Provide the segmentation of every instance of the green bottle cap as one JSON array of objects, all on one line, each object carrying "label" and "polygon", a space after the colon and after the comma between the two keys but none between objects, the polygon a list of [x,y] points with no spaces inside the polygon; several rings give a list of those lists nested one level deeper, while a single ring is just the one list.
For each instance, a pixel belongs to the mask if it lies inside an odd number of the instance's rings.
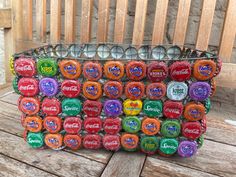
[{"label": "green bottle cap", "polygon": [[141,145],[140,143],[141,149],[142,151],[149,154],[152,154],[156,152],[159,146],[159,142],[157,137],[153,136],[143,136],[141,139]]},{"label": "green bottle cap", "polygon": [[204,136],[202,134],[197,140],[198,148],[201,148],[204,142]]},{"label": "green bottle cap", "polygon": [[163,153],[167,155],[171,155],[175,153],[177,151],[179,143],[178,142],[176,139],[168,138],[162,138],[160,141],[160,148],[159,150]]},{"label": "green bottle cap", "polygon": [[37,133],[29,132],[27,136],[27,141],[30,147],[35,148],[39,148],[43,146],[44,144],[44,134],[41,132]]},{"label": "green bottle cap", "polygon": [[143,112],[149,117],[158,117],[162,116],[162,109],[163,105],[161,100],[154,101],[152,100],[146,100],[144,101]]},{"label": "green bottle cap", "polygon": [[139,131],[141,127],[141,122],[139,118],[135,116],[127,116],[129,117],[125,117],[122,121],[122,126],[125,131],[131,133],[135,133]]},{"label": "green bottle cap", "polygon": [[56,75],[57,74],[58,66],[56,61],[50,58],[46,58],[42,59],[39,59],[37,63],[37,69],[39,74],[44,76],[51,77]]},{"label": "green bottle cap", "polygon": [[206,114],[208,114],[211,108],[211,103],[210,98],[207,98],[204,105],[206,109]]},{"label": "green bottle cap", "polygon": [[63,100],[62,103],[62,112],[68,116],[76,116],[81,112],[82,104],[80,100],[75,98],[67,98]]},{"label": "green bottle cap", "polygon": [[164,137],[171,138],[175,138],[179,136],[181,128],[180,122],[177,120],[166,120],[162,122],[161,129],[161,133]]},{"label": "green bottle cap", "polygon": [[15,77],[12,82],[12,85],[14,90],[17,94],[21,94],[20,93],[18,89],[18,81],[17,83],[18,78],[16,77]]}]

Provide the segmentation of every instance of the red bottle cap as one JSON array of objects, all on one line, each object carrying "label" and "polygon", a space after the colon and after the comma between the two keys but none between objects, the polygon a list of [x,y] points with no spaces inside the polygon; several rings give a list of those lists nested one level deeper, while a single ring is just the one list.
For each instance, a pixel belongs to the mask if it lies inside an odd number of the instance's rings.
[{"label": "red bottle cap", "polygon": [[87,116],[92,117],[96,117],[100,115],[102,108],[102,103],[98,101],[96,101],[86,100],[83,105],[83,111]]},{"label": "red bottle cap", "polygon": [[44,118],[43,124],[45,129],[50,133],[57,133],[61,130],[62,126],[62,122],[61,118],[54,116],[48,116]]},{"label": "red bottle cap", "polygon": [[64,121],[63,126],[65,131],[70,134],[78,134],[82,127],[82,120],[80,118],[76,117],[67,117]]},{"label": "red bottle cap", "polygon": [[158,82],[162,81],[166,79],[168,75],[168,69],[167,65],[163,62],[159,62],[153,61],[155,62],[152,62],[148,65],[147,74],[148,79],[153,82]]},{"label": "red bottle cap", "polygon": [[83,67],[83,74],[85,78],[91,81],[95,81],[99,80],[102,76],[102,67],[100,63],[90,62],[86,62]]},{"label": "red bottle cap", "polygon": [[102,142],[101,144],[102,140],[102,139],[100,135],[94,134],[89,134],[85,135],[85,136],[83,140],[83,144],[84,148],[89,149],[97,149],[101,148]]},{"label": "red bottle cap", "polygon": [[61,85],[61,91],[63,95],[70,98],[74,98],[78,96],[80,93],[81,87],[79,82],[74,80],[64,80]]},{"label": "red bottle cap", "polygon": [[40,108],[40,102],[37,98],[31,97],[23,97],[20,102],[20,105],[19,106],[21,111],[26,114],[31,115],[37,114],[39,112]]},{"label": "red bottle cap", "polygon": [[207,129],[207,127],[206,114],[201,121],[200,121],[202,129],[202,133],[205,133]]},{"label": "red bottle cap", "polygon": [[18,108],[22,113],[22,111],[20,105],[21,101],[24,97],[21,95],[20,95],[17,102]]},{"label": "red bottle cap", "polygon": [[18,83],[18,88],[20,92],[23,96],[34,96],[38,94],[39,92],[38,81],[36,79],[32,78],[21,78]]},{"label": "red bottle cap", "polygon": [[168,118],[176,119],[180,117],[182,115],[183,111],[183,106],[182,102],[177,102],[169,100],[167,101],[165,101],[163,111],[164,115]]},{"label": "red bottle cap", "polygon": [[112,99],[116,99],[122,96],[123,91],[123,87],[121,83],[117,81],[109,81],[105,83],[104,88],[104,92],[106,96]]},{"label": "red bottle cap", "polygon": [[184,81],[189,80],[191,76],[191,66],[189,62],[185,61],[176,61],[178,62],[174,62],[170,67],[169,70],[171,79],[177,81],[181,82]]},{"label": "red bottle cap", "polygon": [[156,100],[160,99],[165,96],[166,92],[166,85],[163,83],[150,83],[152,84],[148,84],[146,88],[146,94],[149,99]]},{"label": "red bottle cap", "polygon": [[106,150],[117,151],[120,149],[120,136],[118,135],[105,135],[103,138],[103,145]]},{"label": "red bottle cap", "polygon": [[119,132],[121,129],[121,120],[118,118],[106,118],[103,124],[103,128],[104,130],[107,134],[111,134],[113,135],[119,133]]},{"label": "red bottle cap", "polygon": [[44,113],[49,116],[55,116],[61,113],[61,105],[60,101],[56,98],[45,98],[42,103],[42,109],[43,113]]},{"label": "red bottle cap", "polygon": [[64,137],[64,144],[68,147],[73,150],[77,150],[81,147],[82,139],[80,135],[74,135],[66,134]]},{"label": "red bottle cap", "polygon": [[140,99],[144,96],[145,90],[145,85],[141,82],[130,82],[126,84],[125,89],[125,93],[126,97],[132,100],[135,100]]},{"label": "red bottle cap", "polygon": [[139,81],[143,79],[145,76],[146,78],[146,64],[144,62],[138,61],[130,61],[126,66],[126,74],[128,78],[135,81]]},{"label": "red bottle cap", "polygon": [[84,129],[89,133],[97,133],[101,130],[102,126],[102,121],[101,119],[97,117],[92,117],[94,118],[86,118],[84,121]]},{"label": "red bottle cap", "polygon": [[15,60],[14,64],[14,68],[17,74],[21,75],[19,76],[27,77],[31,77],[35,75],[36,74],[35,61],[31,58],[24,58],[22,57],[20,58],[16,60]]},{"label": "red bottle cap", "polygon": [[187,138],[194,140],[200,137],[202,133],[201,129],[202,130],[201,124],[198,122],[185,122],[183,123],[182,124],[182,135]]}]

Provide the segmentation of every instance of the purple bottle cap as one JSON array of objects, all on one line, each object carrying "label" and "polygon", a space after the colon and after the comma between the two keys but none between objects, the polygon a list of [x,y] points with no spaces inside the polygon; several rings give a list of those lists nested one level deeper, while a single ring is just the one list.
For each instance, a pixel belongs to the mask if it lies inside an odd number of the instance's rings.
[{"label": "purple bottle cap", "polygon": [[55,79],[51,78],[42,78],[44,79],[40,80],[39,84],[40,92],[42,92],[44,95],[49,97],[52,96],[56,95],[58,92],[58,83]]},{"label": "purple bottle cap", "polygon": [[195,82],[191,84],[189,90],[189,94],[190,98],[196,101],[203,101],[207,99],[210,95],[211,88],[209,84],[206,82]]},{"label": "purple bottle cap", "polygon": [[105,100],[104,107],[104,111],[106,116],[111,117],[117,117],[122,114],[122,105],[120,101],[118,100],[107,100],[106,102]]},{"label": "purple bottle cap", "polygon": [[194,155],[197,151],[197,143],[194,141],[190,141],[186,140],[181,142],[180,143],[178,147],[178,154],[182,157],[190,157]]}]

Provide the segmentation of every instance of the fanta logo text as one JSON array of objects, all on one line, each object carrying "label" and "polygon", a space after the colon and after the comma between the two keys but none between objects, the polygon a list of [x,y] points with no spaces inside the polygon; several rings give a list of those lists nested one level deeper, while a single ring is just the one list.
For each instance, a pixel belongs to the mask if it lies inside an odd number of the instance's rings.
[{"label": "fanta logo text", "polygon": [[142,75],[143,71],[141,67],[136,66],[131,68],[130,67],[130,71],[133,75],[138,77]]},{"label": "fanta logo text", "polygon": [[118,95],[119,91],[117,87],[115,86],[109,86],[108,85],[107,90],[111,95],[116,96]]},{"label": "fanta logo text", "polygon": [[75,139],[69,139],[65,142],[68,142],[66,143],[73,147],[76,147],[78,145],[78,141]]},{"label": "fanta logo text", "polygon": [[34,111],[36,109],[36,105],[35,104],[31,102],[28,102],[23,104],[24,109],[31,111]]},{"label": "fanta logo text", "polygon": [[135,130],[137,128],[138,124],[136,121],[126,121],[126,125],[130,127],[130,128]]},{"label": "fanta logo text", "polygon": [[58,145],[59,143],[58,139],[54,138],[50,138],[49,137],[48,142],[55,145]]},{"label": "fanta logo text", "polygon": [[34,128],[38,128],[39,126],[37,122],[35,121],[29,121],[31,122],[27,122],[27,127]]},{"label": "fanta logo text", "polygon": [[76,73],[76,66],[75,66],[71,64],[71,65],[64,66],[64,70],[68,72],[66,73],[72,74],[70,75],[75,75]]},{"label": "fanta logo text", "polygon": [[86,89],[87,93],[94,96],[98,93],[98,89],[94,86],[88,86],[90,87],[86,87]]},{"label": "fanta logo text", "polygon": [[117,66],[112,66],[114,67],[110,67],[109,66],[108,71],[111,73],[115,76],[119,76],[120,72],[120,68]]},{"label": "fanta logo text", "polygon": [[46,126],[50,129],[52,130],[56,130],[58,126],[57,126],[56,122],[52,121],[48,121],[47,119],[46,123]]},{"label": "fanta logo text", "polygon": [[131,94],[135,96],[139,96],[141,93],[141,89],[138,87],[131,87],[133,88],[129,88],[130,95]]},{"label": "fanta logo text", "polygon": [[126,140],[125,138],[125,144],[128,144],[130,146],[134,146],[136,144],[135,140],[131,138],[127,138]]},{"label": "fanta logo text", "polygon": [[160,96],[164,93],[163,92],[161,88],[151,88],[150,91],[150,95],[153,96]]},{"label": "fanta logo text", "polygon": [[145,125],[145,128],[151,132],[154,132],[157,128],[155,124],[153,123],[149,123]]},{"label": "fanta logo text", "polygon": [[212,71],[212,67],[209,65],[203,65],[201,66],[200,64],[199,68],[199,72],[203,75],[205,76],[209,76],[210,75]]},{"label": "fanta logo text", "polygon": [[86,68],[86,73],[90,76],[94,78],[96,78],[97,77],[99,73],[98,74],[98,69],[95,67],[91,67],[93,68]]}]

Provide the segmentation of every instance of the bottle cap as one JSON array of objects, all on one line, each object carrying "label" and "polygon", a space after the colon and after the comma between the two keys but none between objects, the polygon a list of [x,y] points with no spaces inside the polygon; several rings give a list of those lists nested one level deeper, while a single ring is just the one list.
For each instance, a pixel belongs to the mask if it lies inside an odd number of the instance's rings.
[{"label": "bottle cap", "polygon": [[151,83],[147,85],[146,90],[146,94],[149,99],[156,100],[160,99],[164,97],[166,93],[166,85],[164,83],[160,82],[161,83]]},{"label": "bottle cap", "polygon": [[46,116],[44,119],[43,124],[45,129],[50,133],[57,133],[61,130],[62,126],[62,122],[61,118],[60,118],[56,116]]},{"label": "bottle cap", "polygon": [[182,124],[182,135],[187,138],[193,140],[194,140],[200,137],[202,133],[202,128],[200,123],[198,122],[185,122],[183,123]]},{"label": "bottle cap", "polygon": [[96,101],[86,100],[83,104],[83,111],[87,116],[91,117],[95,117],[99,116],[102,110],[102,103],[98,101]]},{"label": "bottle cap", "polygon": [[145,76],[146,78],[146,64],[144,62],[138,61],[130,61],[126,66],[126,74],[128,78],[135,81],[139,81],[143,79]]},{"label": "bottle cap", "polygon": [[141,128],[143,133],[147,135],[155,135],[159,132],[161,124],[159,120],[154,118],[149,118],[147,117],[143,119],[142,122],[142,128]]},{"label": "bottle cap", "polygon": [[123,103],[123,110],[126,115],[129,115],[134,116],[139,114],[142,110],[142,101],[140,100],[134,100],[126,99]]},{"label": "bottle cap", "polygon": [[202,131],[203,135],[206,131],[207,129],[207,127],[206,114],[200,122],[201,124]]},{"label": "bottle cap", "polygon": [[192,121],[196,121],[200,120],[204,117],[205,113],[205,108],[203,104],[199,103],[190,102],[185,105],[184,116],[187,120]]},{"label": "bottle cap", "polygon": [[179,143],[178,151],[178,155],[180,155],[182,157],[192,157],[195,153],[196,155],[197,149],[197,143],[194,141],[189,141],[185,140],[187,141],[183,141]]},{"label": "bottle cap", "polygon": [[35,65],[35,61],[31,58],[26,58],[20,57],[20,58],[14,61],[14,68],[16,73],[21,76],[26,77],[31,77],[35,75],[36,73]]},{"label": "bottle cap", "polygon": [[12,81],[12,86],[14,90],[17,94],[21,94],[20,93],[18,89],[18,79],[19,78],[15,77],[14,78]]},{"label": "bottle cap", "polygon": [[130,82],[126,84],[125,89],[125,93],[126,97],[132,100],[135,100],[140,99],[144,96],[145,90],[145,85],[141,82]]},{"label": "bottle cap", "polygon": [[154,101],[150,100],[146,100],[144,101],[143,110],[144,114],[145,114],[149,117],[158,117],[162,116],[162,109],[163,105],[161,100],[156,100]]},{"label": "bottle cap", "polygon": [[20,80],[19,78],[18,85],[18,89],[21,94],[21,95],[26,96],[35,96],[39,93],[38,82],[36,79],[32,78],[21,78]]},{"label": "bottle cap", "polygon": [[56,75],[57,74],[58,66],[56,61],[50,58],[45,58],[43,59],[39,59],[37,63],[37,69],[39,74],[43,76],[50,77],[52,77]]},{"label": "bottle cap", "polygon": [[102,95],[102,87],[100,83],[99,82],[87,81],[88,82],[84,82],[83,85],[83,95],[87,98],[92,100],[96,100],[100,98]]},{"label": "bottle cap", "polygon": [[44,138],[45,143],[49,148],[57,150],[58,149],[62,147],[63,143],[63,136],[61,134],[57,133],[58,134],[46,134],[45,136],[45,140]]},{"label": "bottle cap", "polygon": [[197,148],[201,148],[204,143],[204,136],[202,135],[196,140],[197,144]]},{"label": "bottle cap", "polygon": [[109,81],[105,83],[104,88],[104,92],[106,96],[112,99],[116,99],[121,97],[123,92],[123,87],[121,83],[116,81]]},{"label": "bottle cap", "polygon": [[68,79],[78,79],[81,74],[82,70],[81,69],[81,65],[78,61],[74,60],[62,60],[59,64],[60,71],[63,76]]},{"label": "bottle cap", "polygon": [[17,101],[18,109],[22,112],[20,105],[21,101],[24,97],[25,96],[20,95]]},{"label": "bottle cap", "polygon": [[173,80],[181,82],[185,81],[190,79],[191,75],[191,66],[189,62],[187,61],[178,61],[174,62],[170,67],[169,70],[170,74],[170,78]]},{"label": "bottle cap", "polygon": [[119,133],[119,132],[121,129],[121,120],[118,118],[106,118],[103,124],[103,128],[105,132],[105,133],[114,135],[118,133]]},{"label": "bottle cap", "polygon": [[148,65],[147,74],[148,79],[152,82],[158,82],[162,81],[166,79],[168,75],[168,68],[166,64],[164,63],[166,62],[160,62],[154,61],[152,62]]},{"label": "bottle cap", "polygon": [[210,95],[210,91],[211,91],[210,85],[206,82],[195,82],[191,84],[189,90],[189,94],[190,98],[196,101],[203,101],[207,99]]},{"label": "bottle cap", "polygon": [[88,134],[84,136],[83,140],[83,144],[84,148],[89,149],[97,149],[101,148],[102,144],[101,141],[102,143],[102,137],[100,135],[96,134]]},{"label": "bottle cap", "polygon": [[141,138],[140,146],[142,151],[148,154],[154,154],[157,150],[159,147],[159,142],[157,137],[155,136],[145,136]]},{"label": "bottle cap", "polygon": [[55,116],[61,113],[61,102],[56,98],[44,98],[43,102],[42,103],[42,109],[43,113],[49,116]]},{"label": "bottle cap", "polygon": [[114,151],[118,151],[120,148],[120,136],[118,135],[110,135],[106,134],[103,138],[103,147],[107,150]]},{"label": "bottle cap", "polygon": [[40,109],[40,102],[37,98],[31,97],[25,97],[21,99],[20,103],[19,107],[20,105],[20,110],[24,113],[29,115],[33,115],[38,113]]},{"label": "bottle cap", "polygon": [[139,118],[135,116],[129,116],[124,118],[123,118],[122,122],[122,126],[125,131],[129,133],[137,133],[141,128],[141,122]]},{"label": "bottle cap", "polygon": [[164,137],[171,138],[175,138],[179,136],[181,130],[181,126],[179,121],[175,120],[166,120],[162,122],[161,129],[161,133]]},{"label": "bottle cap", "polygon": [[210,60],[198,60],[194,63],[193,68],[193,76],[198,80],[206,80],[211,79],[214,75],[216,71],[216,65],[214,61]]},{"label": "bottle cap", "polygon": [[44,144],[44,134],[40,132],[38,133],[36,133],[28,132],[27,137],[27,143],[28,143],[30,147],[35,148],[41,148]]},{"label": "bottle cap", "polygon": [[25,127],[28,131],[36,133],[36,132],[40,132],[41,131],[43,126],[42,119],[40,117],[36,116],[28,116],[25,118],[24,125],[25,123]]},{"label": "bottle cap", "polygon": [[80,114],[81,110],[81,101],[79,99],[73,98],[67,98],[63,100],[62,103],[62,112],[68,116],[76,116]]},{"label": "bottle cap", "polygon": [[160,141],[160,149],[159,149],[161,153],[162,151],[162,153],[167,155],[171,155],[173,154],[177,151],[178,147],[179,144],[177,140],[172,138],[162,138]]},{"label": "bottle cap", "polygon": [[124,150],[129,151],[134,151],[138,148],[139,138],[136,134],[133,134],[125,133],[121,135],[121,144],[124,149]]},{"label": "bottle cap", "polygon": [[122,114],[122,105],[120,101],[118,100],[109,100],[105,101],[103,108],[104,106],[104,112],[107,117],[117,117]]},{"label": "bottle cap", "polygon": [[164,102],[163,112],[165,117],[175,119],[177,119],[182,115],[183,111],[183,106],[182,102],[176,102],[169,100],[168,100]]},{"label": "bottle cap", "polygon": [[73,150],[77,150],[81,147],[82,139],[80,135],[74,134],[76,135],[66,134],[64,137],[64,144],[68,147]]},{"label": "bottle cap", "polygon": [[58,83],[55,79],[51,78],[44,78],[40,80],[39,85],[40,92],[41,92],[46,96],[50,97],[51,96],[55,96],[58,92],[59,87]]},{"label": "bottle cap", "polygon": [[61,85],[61,91],[63,95],[70,98],[74,98],[78,96],[80,94],[81,86],[79,82],[80,81],[70,80],[64,80]]},{"label": "bottle cap", "polygon": [[216,86],[216,81],[213,77],[210,81],[211,90],[210,95],[210,97],[212,97],[216,94],[216,90],[217,84]]},{"label": "bottle cap", "polygon": [[96,62],[97,63],[93,62],[86,62],[83,67],[83,74],[85,78],[91,81],[95,81],[99,80],[102,76],[102,68],[101,64]]},{"label": "bottle cap", "polygon": [[124,64],[122,62],[116,61],[109,61],[105,63],[104,68],[104,74],[108,79],[115,80],[119,80],[123,77],[124,73]]},{"label": "bottle cap", "polygon": [[84,121],[84,128],[86,132],[87,130],[87,132],[92,134],[93,133],[98,133],[102,128],[102,121],[101,119],[97,117],[92,117],[94,118],[86,118]]},{"label": "bottle cap", "polygon": [[172,81],[168,83],[167,88],[167,97],[171,100],[176,101],[180,101],[182,100],[187,96],[188,92],[188,88],[187,84],[183,82],[178,82]]},{"label": "bottle cap", "polygon": [[25,127],[25,121],[26,115],[22,113],[20,120],[21,122],[22,127],[26,128]]},{"label": "bottle cap", "polygon": [[66,118],[63,123],[64,130],[69,134],[78,134],[82,128],[82,120],[78,117],[66,117]]}]

